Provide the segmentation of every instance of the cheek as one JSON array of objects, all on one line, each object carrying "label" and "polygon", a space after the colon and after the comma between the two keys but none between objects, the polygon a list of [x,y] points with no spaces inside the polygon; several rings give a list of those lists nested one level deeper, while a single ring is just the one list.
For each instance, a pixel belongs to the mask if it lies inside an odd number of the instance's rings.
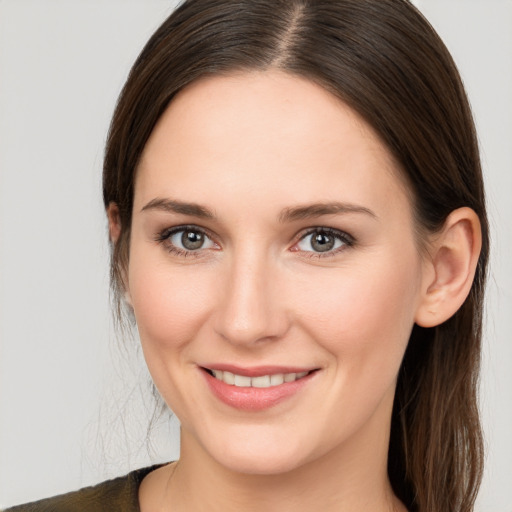
[{"label": "cheek", "polygon": [[375,378],[375,372],[377,368],[382,378],[388,381],[394,380],[406,347],[414,321],[414,316],[419,295],[419,260],[414,253],[414,257],[406,258],[400,263],[394,258],[374,258],[371,264],[363,265],[358,269],[339,269],[336,276],[329,275],[317,276],[314,289],[308,291],[308,303],[302,305],[299,318],[303,326],[336,360],[336,364],[343,365],[345,376],[357,379]]},{"label": "cheek", "polygon": [[211,289],[204,277],[185,269],[170,268],[167,264],[155,261],[140,260],[135,253],[130,262],[129,276],[130,291],[142,348],[145,360],[155,385],[168,405],[181,420],[186,422],[190,407],[198,409],[195,399],[181,380],[194,374],[196,369],[190,354],[191,343],[205,324],[208,316],[208,305],[212,303]]},{"label": "cheek", "polygon": [[143,254],[133,251],[130,262],[129,273],[130,292],[143,348],[147,358],[154,353],[158,355],[166,351],[175,351],[184,348],[205,322],[208,315],[208,305],[212,303],[212,291],[214,287],[210,273],[206,269],[200,270],[195,264],[193,272],[190,267],[177,268],[171,267],[163,258],[145,258]]}]

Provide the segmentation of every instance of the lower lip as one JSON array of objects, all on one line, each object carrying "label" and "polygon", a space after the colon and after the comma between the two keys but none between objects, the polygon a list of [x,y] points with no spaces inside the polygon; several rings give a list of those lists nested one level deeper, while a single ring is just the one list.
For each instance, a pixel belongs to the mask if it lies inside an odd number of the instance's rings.
[{"label": "lower lip", "polygon": [[267,388],[241,387],[230,385],[214,377],[205,370],[201,370],[208,384],[210,389],[217,398],[224,403],[234,408],[247,411],[261,411],[277,405],[299,392],[302,388],[308,384],[317,372],[313,372],[306,376],[293,382],[285,383]]}]

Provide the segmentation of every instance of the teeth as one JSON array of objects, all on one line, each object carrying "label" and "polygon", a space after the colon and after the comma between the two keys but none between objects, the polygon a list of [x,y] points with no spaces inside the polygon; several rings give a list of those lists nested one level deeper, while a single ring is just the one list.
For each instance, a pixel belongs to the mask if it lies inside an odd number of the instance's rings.
[{"label": "teeth", "polygon": [[284,375],[282,374],[278,374],[274,375],[271,375],[270,378],[270,386],[274,386],[278,385],[283,384],[284,380]]},{"label": "teeth", "polygon": [[261,388],[265,388],[270,387],[271,383],[271,378],[268,374],[263,376],[255,377],[251,378],[251,386],[254,387]]},{"label": "teeth", "polygon": [[266,388],[279,385],[286,383],[293,382],[308,375],[308,371],[296,373],[266,375],[254,377],[250,377],[239,375],[237,375],[227,371],[211,370],[215,378],[224,382],[227,384],[239,387],[245,387]]},{"label": "teeth", "polygon": [[251,378],[246,376],[236,375],[234,375],[234,382],[235,386],[240,387],[250,387],[251,385]]},{"label": "teeth", "polygon": [[225,371],[220,373],[222,373],[222,380],[226,383],[232,385],[236,384],[235,383],[235,378],[234,374],[230,372]]}]

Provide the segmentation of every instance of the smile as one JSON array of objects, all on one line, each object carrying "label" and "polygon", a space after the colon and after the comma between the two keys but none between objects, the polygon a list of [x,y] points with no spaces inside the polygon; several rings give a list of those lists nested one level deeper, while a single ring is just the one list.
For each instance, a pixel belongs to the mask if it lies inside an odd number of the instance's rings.
[{"label": "smile", "polygon": [[215,397],[225,404],[236,409],[249,412],[260,412],[273,407],[287,400],[300,393],[302,389],[310,387],[318,374],[320,369],[305,370],[301,368],[290,368],[266,366],[255,368],[241,368],[229,365],[217,365],[216,369],[205,366],[200,366],[201,372],[209,388]]},{"label": "smile", "polygon": [[228,371],[214,370],[206,370],[218,380],[223,382],[226,384],[238,387],[247,388],[251,387],[256,388],[268,388],[281,385],[284,383],[290,383],[300,379],[311,373],[307,371],[299,372],[271,374],[251,377],[250,376],[240,375]]}]

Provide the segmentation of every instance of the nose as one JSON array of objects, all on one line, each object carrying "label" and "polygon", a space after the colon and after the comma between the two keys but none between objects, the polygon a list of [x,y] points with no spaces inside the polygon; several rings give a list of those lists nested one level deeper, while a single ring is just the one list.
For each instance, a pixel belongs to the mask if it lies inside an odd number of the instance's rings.
[{"label": "nose", "polygon": [[219,294],[219,301],[216,312],[215,329],[220,336],[233,345],[250,347],[265,341],[277,340],[285,334],[289,327],[289,320],[284,299],[280,285],[281,280],[276,278],[277,270],[275,265],[262,255],[258,256],[254,253],[245,257],[241,256],[233,260],[222,281],[223,292]]}]

